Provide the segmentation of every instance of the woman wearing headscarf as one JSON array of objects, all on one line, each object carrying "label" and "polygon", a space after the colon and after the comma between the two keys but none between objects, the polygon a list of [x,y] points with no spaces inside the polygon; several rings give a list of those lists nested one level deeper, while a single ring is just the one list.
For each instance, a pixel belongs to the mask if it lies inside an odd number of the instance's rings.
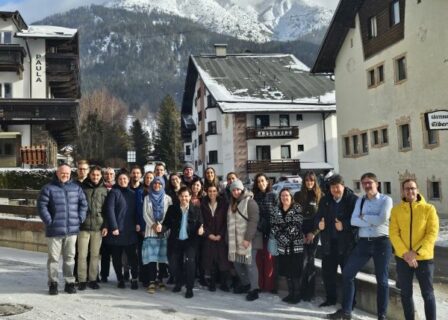
[{"label": "woman wearing headscarf", "polygon": [[315,257],[319,240],[319,229],[315,227],[314,219],[317,213],[319,200],[322,198],[322,193],[318,184],[316,174],[312,171],[308,171],[303,178],[304,185],[300,191],[295,193],[294,197],[294,201],[302,207],[303,225],[302,229],[305,237],[304,242],[304,266],[302,280],[302,286],[301,293],[304,301],[309,301],[315,296],[315,282],[316,276]]},{"label": "woman wearing headscarf", "polygon": [[290,190],[284,187],[279,194],[279,204],[272,213],[270,221],[273,234],[276,240],[279,254],[278,257],[279,275],[287,277],[288,295],[282,299],[285,302],[294,304],[300,302],[301,298],[301,280],[303,265],[303,245],[304,239],[302,229],[303,216],[302,215],[302,209],[299,204],[294,203]]},{"label": "woman wearing headscarf", "polygon": [[150,184],[149,193],[144,199],[143,212],[143,216],[146,223],[145,238],[142,253],[143,264],[147,265],[149,285],[148,286],[148,293],[155,293],[157,286],[156,282],[157,274],[157,263],[159,267],[158,285],[159,289],[164,289],[163,278],[161,277],[167,267],[167,235],[164,233],[157,233],[157,226],[162,224],[166,213],[169,207],[172,203],[171,197],[165,194],[164,177],[155,177]]},{"label": "woman wearing headscarf", "polygon": [[120,172],[117,177],[117,182],[109,193],[106,200],[107,230],[102,232],[105,234],[105,242],[111,247],[113,265],[117,276],[118,284],[118,288],[125,288],[123,272],[122,257],[123,252],[126,254],[131,271],[132,278],[131,281],[131,289],[138,289],[138,268],[137,245],[137,233],[139,230],[139,225],[137,224],[136,207],[136,197],[134,192],[129,187],[129,175],[125,172]]},{"label": "woman wearing headscarf", "polygon": [[258,275],[258,271],[256,263],[256,251],[262,248],[262,234],[257,229],[259,218],[259,209],[257,203],[252,199],[253,195],[251,191],[246,190],[240,180],[236,180],[230,186],[231,200],[227,215],[228,231],[229,261],[233,262],[240,281],[240,286],[233,289],[235,293],[247,293],[246,300],[251,301],[258,299],[259,295]]}]

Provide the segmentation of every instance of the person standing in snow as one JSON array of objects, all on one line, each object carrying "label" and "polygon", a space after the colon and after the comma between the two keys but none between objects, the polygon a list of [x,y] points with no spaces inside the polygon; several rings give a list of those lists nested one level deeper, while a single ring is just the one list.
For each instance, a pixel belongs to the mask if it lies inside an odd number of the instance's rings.
[{"label": "person standing in snow", "polygon": [[406,320],[413,320],[415,316],[414,312],[413,293],[413,278],[415,274],[418,279],[424,303],[425,315],[427,320],[433,320],[437,319],[436,312],[436,303],[433,286],[434,262],[434,249],[438,234],[439,226],[439,220],[435,207],[427,202],[419,192],[417,184],[414,179],[408,179],[402,182],[402,188],[404,196],[402,202],[393,207],[391,214],[391,219],[389,227],[390,239],[395,250],[397,275],[397,278],[400,284],[402,305]]},{"label": "person standing in snow", "polygon": [[63,274],[65,281],[65,292],[71,294],[76,293],[74,271],[74,260],[76,243],[77,237],[81,223],[85,220],[88,206],[85,195],[81,187],[76,183],[71,180],[71,167],[67,164],[62,164],[57,169],[55,179],[51,182],[43,187],[39,195],[37,202],[37,209],[40,217],[45,225],[48,248],[48,258],[47,262],[48,274],[49,295],[58,295],[58,275],[59,259],[62,253],[63,259]]}]

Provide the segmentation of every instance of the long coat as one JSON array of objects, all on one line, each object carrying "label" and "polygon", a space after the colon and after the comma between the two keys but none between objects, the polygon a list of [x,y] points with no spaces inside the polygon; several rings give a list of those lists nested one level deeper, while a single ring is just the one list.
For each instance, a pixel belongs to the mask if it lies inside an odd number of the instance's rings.
[{"label": "long coat", "polygon": [[[211,270],[213,267],[213,263],[217,264],[220,271],[226,271],[230,269],[230,263],[228,260],[228,247],[226,238],[227,236],[227,215],[228,205],[224,198],[218,200],[216,209],[214,215],[212,215],[208,197],[202,199],[201,207],[201,211],[203,219],[204,229],[204,239],[202,247],[202,265],[205,270]],[[213,241],[209,239],[209,234],[220,235],[221,237],[220,241]]]}]

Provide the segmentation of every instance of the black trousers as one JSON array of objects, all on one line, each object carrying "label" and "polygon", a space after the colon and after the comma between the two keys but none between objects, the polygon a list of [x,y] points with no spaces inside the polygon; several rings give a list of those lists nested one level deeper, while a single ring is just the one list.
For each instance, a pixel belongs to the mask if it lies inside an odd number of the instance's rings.
[{"label": "black trousers", "polygon": [[100,253],[101,255],[101,268],[100,275],[102,279],[107,279],[109,276],[110,270],[111,250],[110,245],[107,244],[103,241],[101,245]]},{"label": "black trousers", "polygon": [[314,241],[310,244],[304,244],[303,261],[303,269],[302,284],[301,293],[303,298],[310,300],[315,296],[316,269],[315,264],[315,257],[317,249],[318,243],[318,238],[316,237]]},{"label": "black trousers", "polygon": [[144,265],[145,271],[147,270],[148,271],[148,275],[147,275],[149,283],[150,282],[155,282],[157,278],[158,282],[162,282],[163,278],[164,275],[167,274],[167,269],[168,267],[166,263],[163,263],[151,262],[146,265]]},{"label": "black trousers", "polygon": [[120,281],[124,279],[123,274],[123,267],[122,258],[123,252],[126,254],[131,273],[132,279],[136,280],[138,276],[138,265],[137,248],[136,244],[125,246],[120,246],[114,245],[110,246],[112,254],[112,259],[115,272],[117,276],[117,280]]},{"label": "black trousers", "polygon": [[188,240],[177,240],[172,250],[170,262],[172,263],[171,270],[173,272],[175,279],[176,286],[180,286],[184,283],[183,279],[185,279],[185,282],[187,289],[192,289],[194,285],[196,266],[196,260],[195,262],[197,248],[195,244]]},{"label": "black trousers", "polygon": [[331,242],[331,249],[329,254],[324,254],[322,258],[322,276],[326,293],[326,300],[333,303],[337,303],[337,269],[339,265],[342,271],[349,256],[348,252],[342,254],[338,253],[338,242],[335,240]]}]

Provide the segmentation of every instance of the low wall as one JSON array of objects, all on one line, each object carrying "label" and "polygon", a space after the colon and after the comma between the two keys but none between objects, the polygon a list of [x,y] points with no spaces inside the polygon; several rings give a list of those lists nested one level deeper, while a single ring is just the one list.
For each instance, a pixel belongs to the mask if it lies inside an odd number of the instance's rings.
[{"label": "low wall", "polygon": [[0,246],[33,251],[47,252],[47,242],[44,231],[45,229],[42,222],[34,221],[30,221],[14,219],[0,218]]}]

